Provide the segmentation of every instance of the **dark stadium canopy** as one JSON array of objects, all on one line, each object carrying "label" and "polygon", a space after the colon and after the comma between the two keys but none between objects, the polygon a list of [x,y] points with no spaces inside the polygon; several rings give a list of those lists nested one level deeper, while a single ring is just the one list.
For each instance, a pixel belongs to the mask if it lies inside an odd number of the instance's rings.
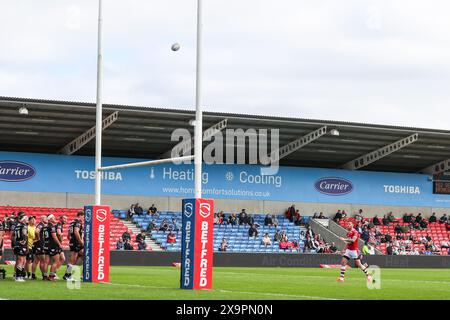
[{"label": "dark stadium canopy", "polygon": [[[418,141],[363,168],[363,170],[402,172],[416,172],[424,168],[450,158],[450,131],[429,129],[366,124],[344,122],[225,113],[204,112],[204,130],[224,119],[228,120],[227,129],[280,129],[280,147],[323,126],[340,131],[339,137],[327,134],[281,160],[282,165],[313,167],[340,168],[344,163],[415,133],[419,134]],[[72,102],[0,97],[0,150],[9,151],[55,153],[71,141],[95,125],[95,104]],[[185,128],[193,132],[193,128],[188,122],[196,117],[194,110],[183,110],[104,104],[104,117],[119,110],[119,119],[103,132],[103,156],[135,157],[149,159],[159,158],[163,153],[170,150],[176,143],[170,140],[172,131],[177,128]],[[83,155],[93,155],[95,143],[94,139],[74,154]],[[25,106],[28,110],[28,115],[19,114],[19,108]]]}]

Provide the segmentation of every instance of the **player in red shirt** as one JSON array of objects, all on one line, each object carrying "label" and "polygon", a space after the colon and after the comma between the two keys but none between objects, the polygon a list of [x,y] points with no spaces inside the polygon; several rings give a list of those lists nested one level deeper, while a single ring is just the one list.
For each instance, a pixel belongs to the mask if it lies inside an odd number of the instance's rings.
[{"label": "player in red shirt", "polygon": [[368,264],[363,264],[361,261],[361,255],[359,251],[358,240],[359,242],[360,235],[354,227],[352,222],[348,222],[346,228],[348,231],[346,238],[341,238],[339,239],[347,243],[346,249],[344,254],[342,258],[340,276],[337,281],[340,282],[344,282],[344,278],[349,259],[353,259],[355,261],[355,265],[362,270],[365,274],[368,282],[373,282],[372,276],[368,272],[368,268],[369,268]]}]

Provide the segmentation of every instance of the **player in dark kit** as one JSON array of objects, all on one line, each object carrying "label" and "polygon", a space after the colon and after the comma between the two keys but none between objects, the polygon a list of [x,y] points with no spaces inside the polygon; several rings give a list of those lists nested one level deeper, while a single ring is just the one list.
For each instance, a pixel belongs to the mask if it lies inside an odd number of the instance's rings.
[{"label": "player in dark kit", "polygon": [[47,229],[48,222],[46,216],[41,216],[41,221],[36,227],[35,233],[37,237],[36,241],[34,245],[35,249],[36,263],[39,264],[43,279],[41,280],[48,280],[48,267],[49,261],[48,248],[48,244],[50,240],[50,234]]},{"label": "player in dark kit", "polygon": [[51,262],[50,274],[48,276],[48,281],[56,281],[56,271],[59,266],[60,259],[60,255],[62,251],[62,245],[59,239],[57,229],[57,222],[54,215],[52,213],[47,217],[48,223],[46,230],[48,238],[48,255],[50,256]]},{"label": "player in dark kit", "polygon": [[355,261],[355,265],[359,268],[365,273],[367,281],[369,283],[373,282],[372,276],[368,272],[369,266],[361,262],[361,255],[359,251],[359,245],[358,243],[360,236],[358,232],[354,227],[352,222],[348,222],[346,228],[348,232],[347,233],[346,238],[339,238],[347,244],[345,252],[342,257],[341,268],[340,276],[337,281],[340,282],[344,282],[344,279],[347,266],[349,260],[352,259]]},{"label": "player in dark kit", "polygon": [[78,212],[77,218],[70,223],[69,227],[68,232],[70,251],[69,264],[68,262],[66,272],[63,278],[65,280],[71,280],[73,266],[77,263],[78,259],[83,258],[83,249],[84,245],[83,240],[83,230],[84,216],[84,212]]},{"label": "player in dark kit", "polygon": [[28,252],[28,226],[26,225],[28,218],[25,214],[24,216],[20,216],[18,224],[14,227],[14,248],[13,250],[16,257],[16,262],[15,267],[16,265],[15,281],[19,282],[23,282],[26,275],[25,269],[26,259]]},{"label": "player in dark kit", "polygon": [[[67,222],[67,218],[65,215],[61,215],[63,216],[60,216],[59,221],[56,225],[57,237],[62,246],[62,244],[64,240],[64,232],[63,227]],[[59,255],[59,259],[56,272],[57,271],[65,261],[65,257],[64,253],[61,248]],[[59,279],[57,278],[59,277],[55,276],[56,279]]]},{"label": "player in dark kit", "polygon": [[[5,230],[5,223],[2,221],[0,221],[0,261],[1,261],[3,254],[4,248],[3,244],[4,245],[3,239]],[[0,267],[0,278],[5,279],[6,275],[6,271],[4,268]]]}]

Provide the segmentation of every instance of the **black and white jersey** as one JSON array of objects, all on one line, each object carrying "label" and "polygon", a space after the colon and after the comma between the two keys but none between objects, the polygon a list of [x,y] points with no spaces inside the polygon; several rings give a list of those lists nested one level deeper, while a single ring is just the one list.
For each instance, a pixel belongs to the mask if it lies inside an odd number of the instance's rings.
[{"label": "black and white jersey", "polygon": [[80,239],[82,239],[83,231],[83,226],[81,221],[77,219],[75,219],[70,223],[68,231],[69,242],[72,244],[74,244],[78,243],[78,241],[75,234],[77,227],[78,229],[78,233],[80,237]]},{"label": "black and white jersey", "polygon": [[28,237],[28,227],[27,225],[22,223],[18,223],[15,227],[13,234],[14,242],[15,246],[24,245],[19,242],[25,242],[25,246],[27,245]]},{"label": "black and white jersey", "polygon": [[44,246],[45,240],[45,235],[44,235],[46,227],[46,224],[42,222],[41,222],[36,226],[35,233],[39,233],[39,239],[36,243],[36,247],[37,246],[41,247]]},{"label": "black and white jersey", "polygon": [[53,237],[52,234],[53,233],[57,234],[57,230],[56,225],[50,222],[47,225],[47,226],[44,233],[44,239],[46,247],[51,248],[53,248],[58,247],[58,246]]}]

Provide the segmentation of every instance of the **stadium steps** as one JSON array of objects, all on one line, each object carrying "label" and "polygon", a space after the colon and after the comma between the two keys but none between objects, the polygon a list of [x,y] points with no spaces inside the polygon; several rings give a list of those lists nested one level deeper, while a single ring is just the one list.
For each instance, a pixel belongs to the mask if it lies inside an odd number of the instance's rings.
[{"label": "stadium steps", "polygon": [[[160,246],[156,244],[154,240],[153,240],[147,235],[145,242],[147,245],[147,250],[154,251],[163,251],[163,250]],[[137,235],[138,234],[141,232],[139,227],[138,227],[133,223],[132,222],[123,220],[122,222],[127,228],[132,230],[133,234]],[[133,242],[136,239],[132,239]]]}]

